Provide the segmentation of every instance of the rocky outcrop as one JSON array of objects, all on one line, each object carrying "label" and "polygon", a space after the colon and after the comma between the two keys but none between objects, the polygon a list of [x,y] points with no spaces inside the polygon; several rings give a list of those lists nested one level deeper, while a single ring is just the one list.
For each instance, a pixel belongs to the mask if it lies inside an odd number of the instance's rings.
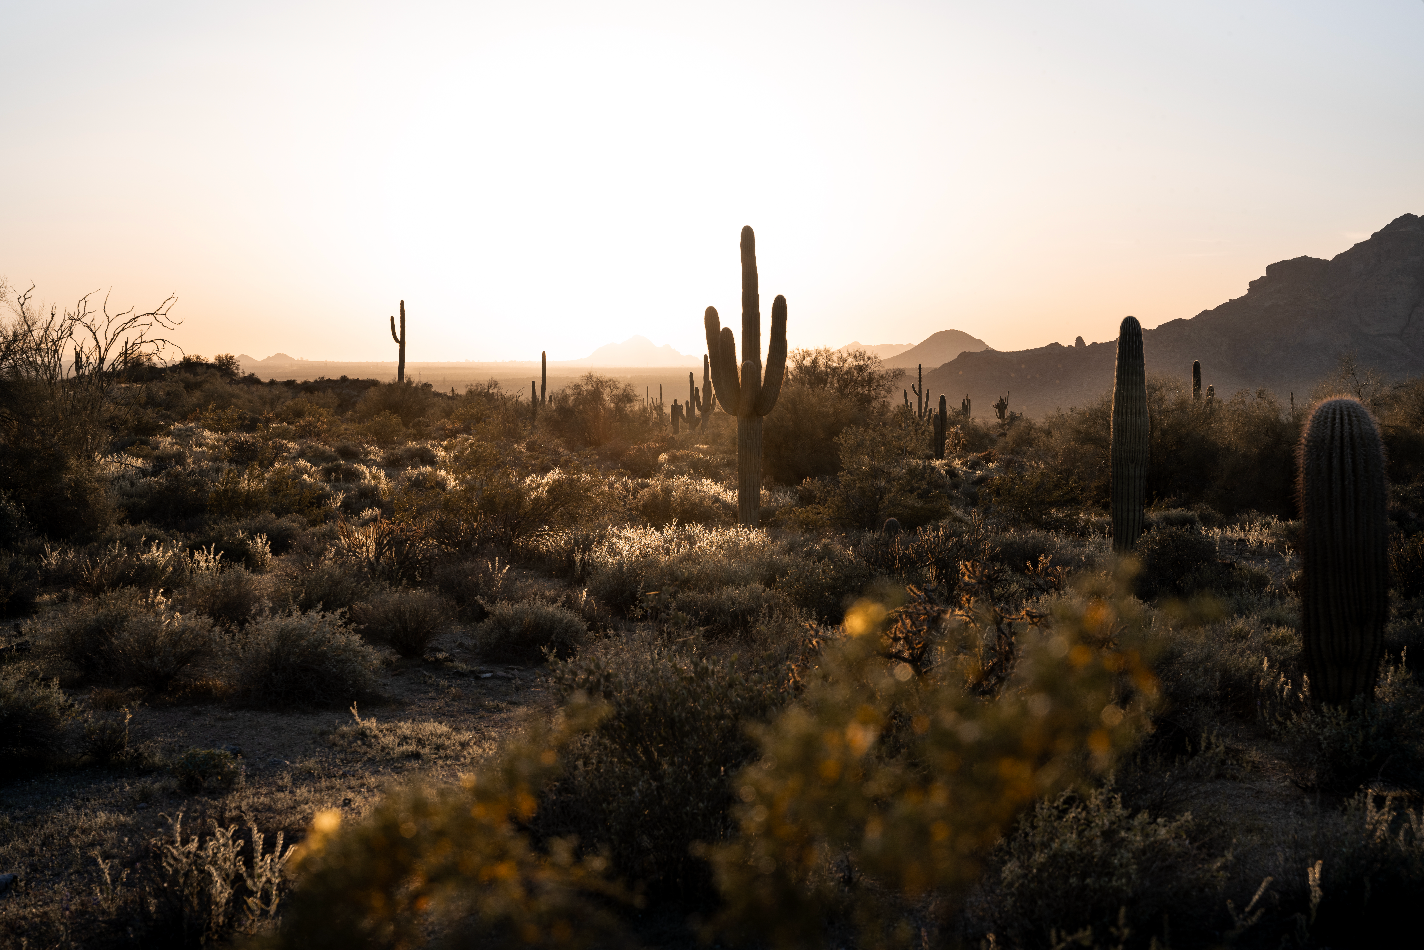
[{"label": "rocky outcrop", "polygon": [[[1424,374],[1424,219],[1408,213],[1329,261],[1304,256],[1268,265],[1265,275],[1249,283],[1248,293],[1189,319],[1175,319],[1143,333],[1147,372],[1174,375],[1190,388],[1192,360],[1202,360],[1203,386],[1213,385],[1219,397],[1244,389],[1270,389],[1283,399],[1292,391],[1300,400],[1335,367],[1341,354],[1354,353],[1360,364],[1393,379]],[[1011,410],[1038,416],[1060,407],[1081,406],[1105,394],[1112,385],[1115,340],[1068,348],[1059,344],[1023,351],[966,353],[924,375],[927,387],[957,399],[967,394],[976,406],[988,406],[1008,392]]]}]

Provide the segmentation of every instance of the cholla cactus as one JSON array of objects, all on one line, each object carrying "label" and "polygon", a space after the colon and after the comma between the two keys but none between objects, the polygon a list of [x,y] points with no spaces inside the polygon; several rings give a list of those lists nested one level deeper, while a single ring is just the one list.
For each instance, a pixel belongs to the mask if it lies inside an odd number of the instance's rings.
[{"label": "cholla cactus", "polygon": [[1142,333],[1136,317],[1128,316],[1120,323],[1111,424],[1111,507],[1113,550],[1124,554],[1134,548],[1143,526],[1148,456],[1149,428]]},{"label": "cholla cactus", "polygon": [[399,335],[397,335],[395,317],[391,315],[390,322],[391,335],[398,346],[398,374],[397,381],[403,384],[405,377],[406,349],[406,317],[403,299],[399,306],[400,323],[399,328]]},{"label": "cholla cactus", "polygon": [[1382,441],[1375,420],[1360,402],[1352,398],[1329,398],[1313,409],[1298,448],[1299,501],[1304,523],[1301,596],[1303,646],[1312,695],[1318,703],[1347,704],[1357,696],[1372,697],[1383,649],[1383,630],[1388,617],[1387,492]]},{"label": "cholla cactus", "polygon": [[787,350],[786,335],[786,300],[779,294],[773,302],[771,336],[764,377],[760,345],[761,335],[758,280],[753,230],[748,226],[741,231],[742,303],[742,361],[738,363],[735,337],[730,327],[722,328],[715,308],[709,306],[705,312],[705,326],[715,394],[724,409],[738,418],[738,505],[741,525],[758,526],[761,483],[763,419],[775,406],[785,374]]}]

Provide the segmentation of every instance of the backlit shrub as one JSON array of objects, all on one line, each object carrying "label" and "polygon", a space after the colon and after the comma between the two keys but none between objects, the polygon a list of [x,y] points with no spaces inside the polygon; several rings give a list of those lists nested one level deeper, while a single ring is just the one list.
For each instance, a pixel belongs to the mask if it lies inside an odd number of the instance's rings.
[{"label": "backlit shrub", "polygon": [[364,700],[377,695],[380,654],[357,635],[341,626],[338,616],[325,613],[296,613],[268,617],[249,625],[236,646],[232,677],[236,693],[248,701],[293,706],[349,706],[353,701]]},{"label": "backlit shrub", "polygon": [[584,620],[566,608],[538,601],[514,602],[501,601],[490,605],[488,614],[475,630],[476,649],[482,659],[495,662],[524,663],[541,662],[546,652],[566,657],[572,654],[587,636],[588,628]]},{"label": "backlit shrub", "polygon": [[32,664],[11,664],[0,668],[0,775],[8,776],[23,768],[39,766],[55,757],[62,750],[64,728],[77,714],[77,709],[53,680],[43,678]]},{"label": "backlit shrub", "polygon": [[353,606],[350,616],[352,621],[367,638],[388,646],[401,656],[409,658],[423,656],[430,642],[450,627],[450,606],[439,594],[419,590],[399,589]]}]

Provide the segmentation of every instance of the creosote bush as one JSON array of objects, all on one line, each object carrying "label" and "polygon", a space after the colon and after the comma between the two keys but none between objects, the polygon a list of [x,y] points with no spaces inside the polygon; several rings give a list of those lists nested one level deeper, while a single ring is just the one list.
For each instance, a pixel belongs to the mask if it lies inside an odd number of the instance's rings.
[{"label": "creosote bush", "polygon": [[0,668],[0,774],[7,776],[16,775],[25,769],[43,765],[62,751],[64,728],[77,714],[77,709],[53,679],[46,679],[31,664],[12,664]]},{"label": "creosote bush", "polygon": [[248,626],[237,643],[232,675],[235,692],[249,702],[293,706],[343,706],[378,695],[376,673],[381,663],[380,654],[356,634],[342,627],[339,615],[324,613],[296,613],[266,617]]}]

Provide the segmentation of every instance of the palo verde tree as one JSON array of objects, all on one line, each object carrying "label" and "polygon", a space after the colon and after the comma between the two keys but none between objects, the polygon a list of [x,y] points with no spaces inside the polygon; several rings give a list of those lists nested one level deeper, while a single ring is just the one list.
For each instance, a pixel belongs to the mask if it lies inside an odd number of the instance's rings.
[{"label": "palo verde tree", "polygon": [[742,277],[742,360],[738,362],[735,337],[730,327],[722,329],[716,308],[709,306],[705,313],[705,327],[715,396],[724,409],[738,418],[738,503],[740,524],[753,527],[758,525],[762,467],[762,421],[776,404],[785,374],[787,350],[786,335],[786,300],[779,294],[773,302],[771,336],[764,376],[760,345],[761,335],[758,280],[753,229],[747,226],[742,229],[740,245]]}]

